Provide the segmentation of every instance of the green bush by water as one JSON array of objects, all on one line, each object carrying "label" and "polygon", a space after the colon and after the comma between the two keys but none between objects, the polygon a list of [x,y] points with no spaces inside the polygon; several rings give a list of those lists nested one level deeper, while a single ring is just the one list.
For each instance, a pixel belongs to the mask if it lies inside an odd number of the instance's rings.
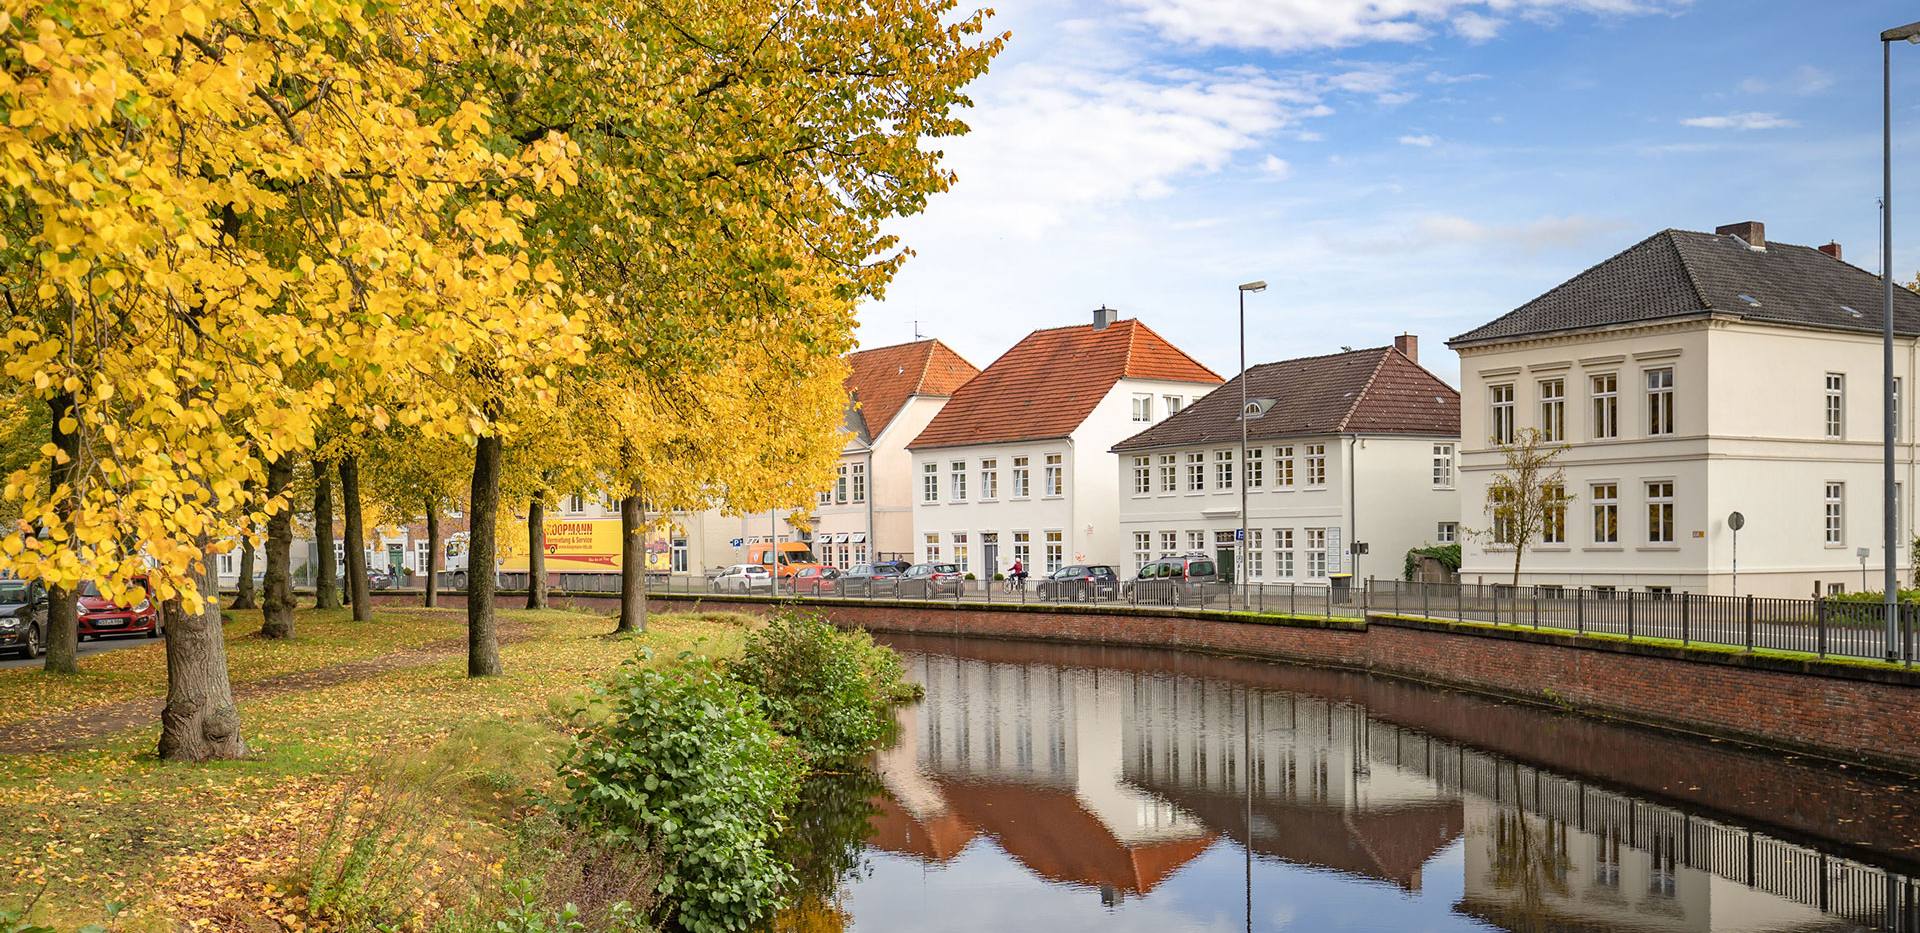
[{"label": "green bush by water", "polygon": [[891,705],[913,695],[911,685],[905,684],[898,656],[861,631],[842,631],[815,614],[789,610],[774,616],[769,625],[748,637],[743,654],[729,669],[733,678],[755,689],[765,699],[768,717],[781,732],[793,738],[814,765],[837,764],[858,760],[878,746],[892,728]]}]

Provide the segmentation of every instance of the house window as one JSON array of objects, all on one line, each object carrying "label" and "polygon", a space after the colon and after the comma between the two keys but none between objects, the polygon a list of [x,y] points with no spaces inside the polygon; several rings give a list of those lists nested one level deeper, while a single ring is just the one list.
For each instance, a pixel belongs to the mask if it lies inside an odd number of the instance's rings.
[{"label": "house window", "polygon": [[930,462],[923,465],[923,502],[939,502],[938,485],[938,467],[937,463]]},{"label": "house window", "polygon": [[1045,531],[1045,553],[1046,561],[1045,570],[1050,573],[1056,571],[1064,564],[1063,532],[1057,530]]},{"label": "house window", "polygon": [[1187,455],[1188,465],[1188,491],[1199,492],[1205,490],[1205,473],[1204,454],[1199,452],[1192,452]]},{"label": "house window", "polygon": [[1825,543],[1829,546],[1840,546],[1844,544],[1844,500],[1845,484],[1838,482],[1825,483],[1825,503],[1824,507],[1825,527]]},{"label": "house window", "polygon": [[1030,533],[1025,531],[1016,531],[1012,533],[1014,559],[1022,565],[1023,569],[1031,571],[1032,565],[1030,547]]},{"label": "house window", "polygon": [[1276,447],[1274,457],[1276,469],[1276,487],[1282,489],[1291,489],[1294,485],[1294,449],[1291,445]]},{"label": "house window", "polygon": [[1206,539],[1205,532],[1201,530],[1187,530],[1187,551],[1195,553],[1204,553],[1206,546]]},{"label": "house window", "polygon": [[1133,461],[1133,490],[1136,495],[1144,495],[1152,492],[1152,479],[1151,458],[1147,456],[1134,456]]},{"label": "house window", "polygon": [[690,571],[690,559],[689,540],[683,536],[675,536],[670,539],[670,564],[671,572],[686,573]]},{"label": "house window", "polygon": [[1674,483],[1670,481],[1654,481],[1646,483],[1648,526],[1648,542],[1659,544],[1672,543],[1676,540],[1674,536]]},{"label": "house window", "polygon": [[1182,410],[1183,404],[1182,397],[1177,395],[1168,395],[1163,397],[1163,402],[1166,414],[1170,417]]},{"label": "house window", "polygon": [[964,532],[957,532],[952,534],[954,562],[958,565],[960,570],[963,574],[969,570],[969,535]]},{"label": "house window", "polygon": [[1255,447],[1247,450],[1247,460],[1245,468],[1247,487],[1251,489],[1263,488],[1264,479],[1264,452],[1262,448]]},{"label": "house window", "polygon": [[1492,543],[1498,545],[1513,545],[1516,540],[1516,517],[1512,506],[1513,490],[1509,488],[1489,489],[1489,500],[1493,507]]},{"label": "house window", "polygon": [[1174,531],[1160,531],[1161,550],[1162,554],[1170,555],[1178,552],[1178,533]]},{"label": "house window", "polygon": [[1142,423],[1150,423],[1152,419],[1153,396],[1149,394],[1135,394],[1132,398],[1132,421]]},{"label": "house window", "polygon": [[1648,402],[1648,435],[1673,435],[1675,428],[1675,413],[1673,387],[1674,371],[1670,366],[1645,371]]},{"label": "house window", "polygon": [[1012,459],[1012,496],[1017,499],[1023,499],[1030,496],[1030,479],[1029,458],[1024,456],[1017,456]]},{"label": "house window", "polygon": [[1494,444],[1511,444],[1514,440],[1514,384],[1489,385],[1491,438]]},{"label": "house window", "polygon": [[967,500],[967,462],[962,460],[950,462],[950,499],[957,502]]},{"label": "house window", "polygon": [[1845,375],[1837,373],[1826,373],[1825,378],[1825,436],[1830,439],[1840,439],[1844,437],[1845,387]]},{"label": "house window", "polygon": [[1152,532],[1144,531],[1137,531],[1133,533],[1134,549],[1134,559],[1136,571],[1152,560]]},{"label": "house window", "polygon": [[1560,441],[1565,439],[1565,383],[1563,379],[1556,378],[1540,381],[1538,385],[1540,396],[1540,429],[1545,441]]},{"label": "house window", "polygon": [[849,498],[849,465],[844,463],[838,466],[835,488],[835,502],[842,504],[847,503]]},{"label": "house window", "polygon": [[1305,446],[1306,470],[1306,485],[1310,487],[1325,486],[1327,481],[1326,456],[1326,446],[1322,444],[1311,444]]},{"label": "house window", "polygon": [[1216,489],[1227,490],[1234,488],[1234,452],[1230,450],[1216,451],[1215,463],[1216,469]]},{"label": "house window", "polygon": [[1595,375],[1591,377],[1593,411],[1592,436],[1596,439],[1609,439],[1618,437],[1618,375],[1613,373]]},{"label": "house window", "polygon": [[986,458],[981,461],[980,467],[981,495],[982,500],[993,500],[998,498],[998,481],[997,458]]},{"label": "house window", "polygon": [[1593,521],[1593,543],[1598,544],[1618,544],[1618,491],[1616,483],[1595,483],[1590,486]]},{"label": "house window", "polygon": [[1248,563],[1248,579],[1253,580],[1264,579],[1264,537],[1262,529],[1250,528],[1247,530],[1248,538],[1246,554]]},{"label": "house window", "polygon": [[1896,441],[1904,440],[1904,414],[1902,406],[1903,390],[1903,381],[1901,377],[1896,377],[1893,381],[1892,404],[1895,416],[1895,437]]},{"label": "house window", "polygon": [[1436,542],[1442,544],[1455,543],[1458,539],[1458,524],[1454,522],[1438,522],[1436,530]]},{"label": "house window", "polygon": [[1563,486],[1556,484],[1545,484],[1542,489],[1546,507],[1542,516],[1541,543],[1546,544],[1566,544],[1566,504],[1567,498]]},{"label": "house window", "polygon": [[850,465],[851,487],[850,500],[854,503],[864,503],[866,499],[866,466],[863,462]]},{"label": "house window", "polygon": [[929,563],[938,562],[941,557],[940,537],[938,533],[924,533],[924,560]]},{"label": "house window", "polygon": [[1160,478],[1160,487],[1163,492],[1176,492],[1178,487],[1177,466],[1177,457],[1173,454],[1161,454],[1158,459]]},{"label": "house window", "polygon": [[1064,484],[1063,455],[1057,454],[1048,454],[1045,458],[1044,488],[1046,496],[1055,497],[1064,495]]},{"label": "house window", "polygon": [[415,543],[414,570],[420,573],[426,573],[431,569],[429,565],[431,554],[429,543],[425,541],[420,541]]},{"label": "house window", "polygon": [[1432,486],[1437,489],[1450,489],[1454,486],[1455,445],[1448,443],[1432,444]]},{"label": "house window", "polygon": [[1275,548],[1275,563],[1276,577],[1280,579],[1291,579],[1294,575],[1294,533],[1292,528],[1274,528]]},{"label": "house window", "polygon": [[817,493],[817,504],[823,506],[831,504],[833,500],[833,490],[823,490]]},{"label": "house window", "polygon": [[[226,552],[219,555],[219,573],[226,575],[231,575],[235,574],[235,560],[232,552]],[[246,543],[242,541],[241,546],[246,547]]]},{"label": "house window", "polygon": [[1318,579],[1327,577],[1328,558],[1327,549],[1327,528],[1307,528],[1306,533],[1307,578]]},{"label": "house window", "polygon": [[573,514],[578,514],[585,511],[585,500],[583,495],[577,494],[569,496],[566,506],[566,512]]}]

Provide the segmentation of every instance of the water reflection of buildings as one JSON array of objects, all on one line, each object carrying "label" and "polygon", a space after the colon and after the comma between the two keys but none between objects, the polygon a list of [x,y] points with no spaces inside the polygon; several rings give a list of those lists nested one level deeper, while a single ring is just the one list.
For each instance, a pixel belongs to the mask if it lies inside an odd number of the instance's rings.
[{"label": "water reflection of buildings", "polygon": [[1455,910],[1509,930],[1787,931],[1920,930],[1913,880],[1600,789],[1374,719],[1352,704],[1309,695],[1155,671],[912,654],[909,673],[926,687],[926,701],[902,711],[901,741],[878,762],[891,799],[881,802],[872,843],[883,850],[944,863],[984,836],[1043,880],[1096,887],[1106,901],[1148,893],[1224,836],[1269,857],[1417,892],[1430,859],[1464,836],[1464,893]]}]

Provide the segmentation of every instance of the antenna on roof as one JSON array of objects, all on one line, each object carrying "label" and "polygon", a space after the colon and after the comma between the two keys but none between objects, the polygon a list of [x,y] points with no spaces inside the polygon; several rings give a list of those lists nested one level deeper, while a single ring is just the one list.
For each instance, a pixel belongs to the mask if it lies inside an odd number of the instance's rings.
[{"label": "antenna on roof", "polygon": [[912,321],[913,327],[913,334],[915,341],[924,339],[922,334],[920,332],[918,320]]}]

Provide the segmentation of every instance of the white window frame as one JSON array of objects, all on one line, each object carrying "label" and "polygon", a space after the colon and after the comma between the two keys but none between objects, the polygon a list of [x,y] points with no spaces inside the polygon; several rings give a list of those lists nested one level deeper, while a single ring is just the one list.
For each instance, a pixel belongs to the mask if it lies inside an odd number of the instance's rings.
[{"label": "white window frame", "polygon": [[967,532],[955,532],[951,534],[953,561],[964,575],[970,569],[969,565],[970,537]]},{"label": "white window frame", "polygon": [[1252,447],[1247,450],[1246,464],[1244,468],[1246,485],[1248,489],[1264,489],[1264,447]]},{"label": "white window frame", "polygon": [[1515,393],[1515,383],[1508,382],[1488,385],[1489,396],[1490,438],[1495,445],[1514,443],[1515,420],[1514,415]]},{"label": "white window frame", "polygon": [[1328,577],[1328,544],[1327,529],[1323,527],[1317,528],[1306,528],[1307,579],[1323,579]]},{"label": "white window frame", "polygon": [[937,461],[928,461],[923,466],[923,493],[922,502],[929,503],[938,503],[939,499],[939,465]]},{"label": "white window frame", "polygon": [[928,564],[941,561],[941,539],[938,532],[928,532],[923,535],[924,559]]},{"label": "white window frame", "polygon": [[1567,541],[1567,518],[1566,497],[1563,485],[1549,483],[1542,486],[1543,498],[1558,499],[1543,511],[1541,527],[1541,545],[1565,545]]},{"label": "white window frame", "polygon": [[1064,565],[1065,552],[1064,547],[1064,533],[1060,530],[1045,530],[1043,536],[1046,561],[1045,572],[1052,573]]},{"label": "white window frame", "polygon": [[1566,440],[1566,425],[1565,408],[1566,394],[1564,378],[1555,377],[1541,380],[1537,383],[1540,399],[1540,428],[1544,440],[1557,442]]},{"label": "white window frame", "polygon": [[1592,544],[1612,546],[1619,544],[1619,514],[1618,483],[1611,481],[1597,481],[1589,484],[1590,499],[1592,503]]},{"label": "white window frame", "polygon": [[1012,460],[1012,476],[1013,482],[1012,495],[1013,499],[1026,499],[1030,497],[1030,475],[1029,458],[1025,456],[1015,456]]},{"label": "white window frame", "polygon": [[1170,555],[1178,553],[1178,532],[1171,530],[1162,530],[1160,534],[1161,552],[1165,555]]},{"label": "white window frame", "polygon": [[1166,395],[1162,397],[1166,414],[1169,418],[1183,409],[1183,400],[1182,396],[1176,395]]},{"label": "white window frame", "polygon": [[1151,423],[1153,419],[1153,395],[1149,393],[1135,393],[1132,397],[1132,421],[1136,423]]},{"label": "white window frame", "polygon": [[1436,543],[1443,544],[1455,543],[1458,539],[1458,523],[1450,521],[1437,522],[1436,531]]},{"label": "white window frame", "polygon": [[855,504],[863,504],[866,499],[866,463],[852,463],[850,467],[851,488],[850,501]]},{"label": "white window frame", "polygon": [[1206,469],[1204,452],[1196,452],[1187,453],[1187,491],[1195,493],[1204,492],[1206,488]]},{"label": "white window frame", "polygon": [[1286,445],[1274,447],[1274,459],[1276,470],[1276,480],[1274,488],[1284,491],[1291,491],[1295,485],[1295,449],[1293,445]]},{"label": "white window frame", "polygon": [[950,461],[950,500],[956,502],[963,502],[967,500],[967,493],[968,463],[964,460]]},{"label": "white window frame", "polygon": [[834,500],[836,504],[847,504],[849,497],[849,464],[842,462],[837,468],[834,492]]},{"label": "white window frame", "polygon": [[1146,455],[1134,455],[1132,459],[1133,493],[1136,497],[1148,495],[1152,493],[1152,466],[1151,457]]},{"label": "white window frame", "polygon": [[1014,559],[1020,562],[1024,570],[1031,572],[1033,565],[1031,558],[1031,547],[1030,532],[1023,530],[1012,531],[1012,545]]},{"label": "white window frame", "polygon": [[1675,369],[1670,366],[1649,368],[1642,372],[1648,401],[1646,427],[1648,436],[1672,436],[1675,432],[1676,408],[1674,390]]},{"label": "white window frame", "polygon": [[1133,553],[1136,572],[1152,560],[1152,553],[1153,533],[1149,531],[1134,531],[1133,536],[1134,545]]},{"label": "white window frame", "polygon": [[1246,550],[1249,581],[1256,581],[1265,579],[1265,567],[1264,530],[1260,528],[1250,528],[1246,530],[1249,537]]},{"label": "white window frame", "polygon": [[1187,540],[1187,551],[1203,553],[1207,550],[1207,538],[1205,530],[1189,529],[1186,534]]},{"label": "white window frame", "polygon": [[1235,476],[1234,451],[1230,448],[1215,451],[1215,489],[1220,490],[1234,490]]},{"label": "white window frame", "polygon": [[1825,545],[1830,548],[1845,547],[1845,482],[1829,481],[1824,484],[1825,489],[1824,506],[1824,523]]},{"label": "white window frame", "polygon": [[1825,376],[1825,438],[1833,440],[1845,439],[1845,373],[1827,372]]},{"label": "white window frame", "polygon": [[1057,498],[1065,495],[1064,467],[1064,458],[1062,454],[1046,454],[1044,458],[1044,481],[1043,492],[1047,498]]},{"label": "white window frame", "polygon": [[1646,540],[1649,545],[1670,545],[1677,542],[1677,524],[1675,520],[1675,482],[1669,479],[1644,480],[1643,487],[1646,498],[1647,533]]},{"label": "white window frame", "polygon": [[1432,447],[1432,486],[1436,489],[1454,489],[1456,445],[1450,443],[1434,443]]},{"label": "white window frame", "polygon": [[1293,579],[1295,570],[1294,533],[1293,528],[1275,528],[1274,532],[1275,574],[1276,579]]},{"label": "white window frame", "polygon": [[1164,493],[1174,493],[1179,491],[1178,455],[1171,453],[1165,453],[1157,455],[1160,484],[1160,491]]},{"label": "white window frame", "polygon": [[1310,488],[1318,488],[1327,486],[1327,457],[1325,444],[1309,444],[1305,446],[1306,470],[1305,485]]},{"label": "white window frame", "polygon": [[993,501],[998,499],[998,479],[997,458],[983,458],[980,462],[980,485],[981,501]]},{"label": "white window frame", "polygon": [[1593,401],[1593,421],[1591,427],[1593,440],[1614,439],[1619,436],[1618,404],[1619,399],[1617,372],[1592,374],[1589,378]]}]

